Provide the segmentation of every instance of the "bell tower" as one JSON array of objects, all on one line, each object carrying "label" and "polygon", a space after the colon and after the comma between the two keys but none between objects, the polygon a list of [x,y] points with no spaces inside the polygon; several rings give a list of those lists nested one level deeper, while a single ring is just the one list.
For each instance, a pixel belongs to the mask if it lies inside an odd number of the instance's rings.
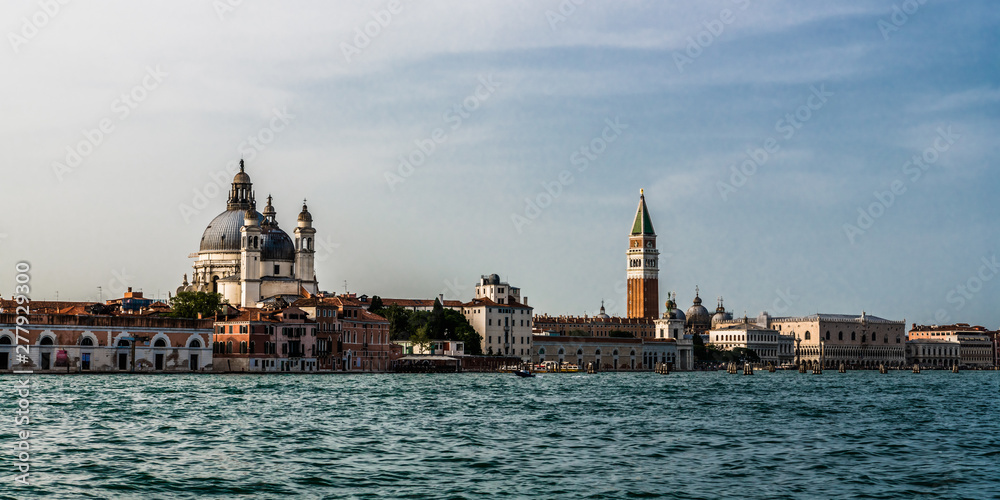
[{"label": "bell tower", "polygon": [[658,258],[659,252],[656,247],[656,237],[644,198],[644,193],[640,189],[640,200],[629,240],[629,248],[627,254],[627,318],[659,319],[658,278]]}]

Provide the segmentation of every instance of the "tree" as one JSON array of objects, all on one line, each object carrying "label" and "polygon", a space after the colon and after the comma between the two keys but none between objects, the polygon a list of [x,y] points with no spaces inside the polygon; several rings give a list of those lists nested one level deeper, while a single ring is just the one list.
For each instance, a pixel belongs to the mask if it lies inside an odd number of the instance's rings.
[{"label": "tree", "polygon": [[197,318],[200,313],[204,317],[210,317],[220,310],[222,303],[222,294],[211,292],[179,292],[176,296],[171,299],[170,303],[172,310],[172,316],[179,318]]},{"label": "tree", "polygon": [[371,300],[368,310],[370,312],[382,316],[382,312],[384,309],[383,301],[378,295],[374,295]]},{"label": "tree", "polygon": [[410,319],[410,312],[399,305],[394,304],[382,309],[380,315],[389,320],[390,336],[390,340],[405,340],[409,339],[410,333],[408,326]]},{"label": "tree", "polygon": [[613,330],[608,333],[608,337],[615,338],[634,338],[634,334],[629,332],[618,330]]},{"label": "tree", "polygon": [[427,353],[432,342],[428,325],[423,325],[412,335],[410,339],[413,344],[415,352]]},{"label": "tree", "polygon": [[579,337],[590,337],[591,335],[589,332],[581,329],[573,329],[573,330],[568,331],[567,336]]}]

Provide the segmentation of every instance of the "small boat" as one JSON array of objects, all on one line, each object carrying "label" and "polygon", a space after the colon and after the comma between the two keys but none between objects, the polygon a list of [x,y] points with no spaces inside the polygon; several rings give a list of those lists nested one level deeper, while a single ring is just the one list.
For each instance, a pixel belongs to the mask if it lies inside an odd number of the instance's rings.
[{"label": "small boat", "polygon": [[512,372],[516,375],[523,378],[535,377],[535,374],[531,373],[529,370],[523,369]]}]

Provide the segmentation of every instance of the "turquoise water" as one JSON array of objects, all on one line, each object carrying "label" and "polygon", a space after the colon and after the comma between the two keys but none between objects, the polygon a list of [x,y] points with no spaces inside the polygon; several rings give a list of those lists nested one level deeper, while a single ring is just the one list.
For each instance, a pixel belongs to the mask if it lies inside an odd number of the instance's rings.
[{"label": "turquoise water", "polygon": [[[88,376],[36,376],[32,390],[32,486],[14,486],[13,454],[4,453],[0,498],[482,498],[654,498],[1000,498],[1000,372],[925,372],[921,374],[864,372],[811,374],[759,372],[751,377],[721,373],[625,374],[551,374],[528,379],[496,374],[299,376],[293,375]],[[13,449],[14,376],[1,376],[0,440]]]}]

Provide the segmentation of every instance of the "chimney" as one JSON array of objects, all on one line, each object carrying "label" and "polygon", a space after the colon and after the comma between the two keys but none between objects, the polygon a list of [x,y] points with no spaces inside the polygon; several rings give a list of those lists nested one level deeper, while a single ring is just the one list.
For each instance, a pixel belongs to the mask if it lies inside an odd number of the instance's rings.
[{"label": "chimney", "polygon": [[526,296],[524,297],[523,298],[523,305],[527,306],[528,304],[528,297]]}]

